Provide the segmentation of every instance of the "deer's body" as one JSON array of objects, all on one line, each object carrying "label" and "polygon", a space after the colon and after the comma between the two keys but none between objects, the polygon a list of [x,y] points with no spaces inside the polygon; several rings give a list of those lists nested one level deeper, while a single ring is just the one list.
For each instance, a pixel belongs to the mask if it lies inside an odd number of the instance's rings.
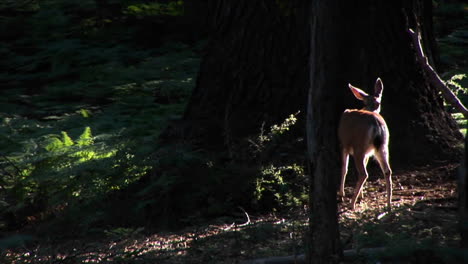
[{"label": "deer's body", "polygon": [[338,130],[338,134],[341,145],[342,162],[341,181],[339,195],[344,197],[344,187],[349,158],[349,154],[353,156],[356,168],[358,172],[358,178],[351,203],[351,207],[354,211],[356,201],[362,193],[363,186],[368,177],[366,168],[368,160],[371,156],[375,156],[384,174],[386,181],[387,199],[387,203],[390,209],[392,194],[392,190],[391,169],[389,163],[389,154],[388,150],[389,136],[388,128],[384,119],[380,114],[380,103],[383,89],[383,85],[380,79],[377,79],[374,94],[370,95],[351,85],[348,85],[356,98],[363,101],[366,106],[360,110],[345,110],[341,117]]}]

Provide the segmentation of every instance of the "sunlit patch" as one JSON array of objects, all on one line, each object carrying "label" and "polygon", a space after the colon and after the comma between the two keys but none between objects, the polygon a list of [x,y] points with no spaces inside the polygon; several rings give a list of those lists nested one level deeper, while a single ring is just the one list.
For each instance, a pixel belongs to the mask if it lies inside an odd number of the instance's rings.
[{"label": "sunlit patch", "polygon": [[57,261],[67,262],[72,260],[81,263],[107,263],[115,261],[125,262],[148,261],[154,263],[161,261],[168,261],[172,263],[187,263],[191,262],[200,263],[210,260],[224,260],[230,258],[240,259],[250,257],[253,250],[268,253],[284,254],[292,248],[301,248],[308,224],[308,218],[303,215],[295,219],[287,219],[271,215],[262,217],[250,217],[251,221],[247,224],[243,223],[223,223],[191,228],[178,232],[162,232],[157,234],[147,235],[144,229],[119,228],[105,232],[108,238],[97,241],[68,241],[61,243],[38,246],[30,251],[24,252],[25,248],[7,251],[6,257],[13,263],[45,263]]}]

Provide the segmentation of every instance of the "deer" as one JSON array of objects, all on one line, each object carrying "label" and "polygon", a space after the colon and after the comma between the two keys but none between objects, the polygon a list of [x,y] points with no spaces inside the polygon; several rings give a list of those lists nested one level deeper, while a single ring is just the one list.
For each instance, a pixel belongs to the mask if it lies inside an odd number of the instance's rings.
[{"label": "deer", "polygon": [[380,114],[381,104],[383,89],[383,83],[381,79],[377,78],[374,88],[374,92],[370,95],[358,88],[348,84],[351,91],[356,98],[364,103],[364,108],[360,109],[346,109],[343,113],[339,122],[338,131],[338,135],[341,146],[341,156],[342,160],[341,175],[341,181],[339,189],[339,195],[343,201],[345,194],[344,188],[346,176],[348,171],[349,156],[352,155],[358,172],[358,180],[355,187],[351,202],[351,209],[355,211],[356,202],[362,194],[363,187],[368,177],[368,173],[366,168],[369,158],[373,156],[377,160],[384,175],[386,181],[387,203],[388,209],[391,209],[392,193],[392,171],[389,162],[389,131],[386,123],[384,119]]}]

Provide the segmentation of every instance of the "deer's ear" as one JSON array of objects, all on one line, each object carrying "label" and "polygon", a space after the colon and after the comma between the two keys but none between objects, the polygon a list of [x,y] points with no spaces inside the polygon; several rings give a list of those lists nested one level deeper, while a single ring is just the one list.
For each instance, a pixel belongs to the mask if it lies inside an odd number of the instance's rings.
[{"label": "deer's ear", "polygon": [[374,96],[378,98],[381,98],[382,97],[383,89],[384,88],[382,80],[379,78],[377,78],[374,89]]},{"label": "deer's ear", "polygon": [[365,97],[369,97],[367,96],[369,95],[360,89],[350,84],[348,84],[349,87],[356,98],[360,100],[364,100]]}]

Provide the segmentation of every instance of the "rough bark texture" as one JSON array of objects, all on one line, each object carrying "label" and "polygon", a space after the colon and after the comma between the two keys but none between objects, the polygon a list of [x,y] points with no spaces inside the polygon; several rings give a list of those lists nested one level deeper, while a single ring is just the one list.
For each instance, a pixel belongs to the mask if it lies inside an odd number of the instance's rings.
[{"label": "rough bark texture", "polygon": [[[310,1],[268,1],[264,0],[250,1],[210,1],[211,19],[214,31],[201,65],[196,87],[191,98],[181,125],[169,131],[165,136],[175,133],[205,149],[224,150],[240,138],[258,134],[263,124],[267,129],[271,124],[279,123],[292,113],[305,109],[308,83],[308,60],[310,32],[307,21],[310,9],[306,8]],[[431,10],[431,0],[397,1],[380,1],[362,0],[342,3],[339,17],[329,23],[340,24],[340,47],[332,51],[339,59],[325,69],[340,68],[332,78],[340,81],[335,87],[330,87],[341,102],[336,107],[341,111],[345,108],[360,108],[359,103],[350,96],[346,86],[349,82],[368,90],[377,77],[381,77],[385,86],[382,114],[387,120],[391,135],[390,148],[391,162],[394,168],[457,158],[460,154],[453,148],[462,138],[455,123],[444,109],[443,102],[436,89],[426,81],[420,66],[415,58],[415,53],[406,29],[413,26],[413,16],[420,20],[425,51],[430,61],[434,61]],[[336,39],[329,39],[325,45],[332,45]]]},{"label": "rough bark texture", "polygon": [[[424,0],[377,1],[369,0],[361,1],[315,0],[312,10],[311,73],[311,85],[307,117],[307,132],[311,179],[311,238],[309,259],[311,263],[335,263],[340,255],[336,217],[336,184],[339,166],[335,161],[340,160],[337,152],[336,127],[340,115],[344,108],[361,108],[360,102],[356,101],[347,88],[348,81],[370,91],[377,77],[382,77],[385,89],[385,94],[382,104],[382,113],[388,124],[390,132],[390,152],[393,167],[422,163],[431,163],[439,160],[454,159],[460,154],[455,151],[456,144],[460,142],[461,136],[456,125],[444,108],[443,103],[435,88],[426,80],[420,65],[417,61],[407,30],[408,24],[415,24],[407,17],[416,17],[421,25],[424,37],[429,44],[432,37],[431,10],[431,2]],[[427,45],[425,53],[432,58],[431,45]]]},{"label": "rough bark texture", "polygon": [[461,237],[461,241],[460,244],[462,248],[467,249],[468,247],[468,168],[467,170],[468,162],[468,137],[465,137],[465,151],[464,156],[463,165],[460,171],[458,188],[459,196],[459,214],[460,216],[459,221],[459,225]]},{"label": "rough bark texture", "polygon": [[[436,89],[426,80],[422,70],[415,57],[415,51],[411,44],[411,39],[406,30],[408,17],[416,16],[420,22],[424,38],[427,43],[431,43],[432,36],[430,18],[426,17],[430,14],[431,1],[422,0],[411,1],[359,1],[348,4],[348,10],[353,10],[350,15],[344,14],[348,21],[343,25],[343,33],[347,35],[344,56],[340,62],[348,65],[342,74],[347,75],[348,81],[369,90],[377,77],[381,77],[385,87],[385,94],[382,104],[382,114],[386,120],[391,134],[390,149],[391,161],[395,167],[414,164],[430,163],[437,161],[458,158],[460,153],[454,150],[455,145],[460,142],[461,136],[454,121],[444,109],[443,102]],[[359,107],[351,95],[345,94],[345,105]],[[427,45],[425,52],[428,57],[432,58],[431,45]]]},{"label": "rough bark texture", "polygon": [[306,0],[296,1],[256,1],[240,0],[238,1],[214,1],[213,15],[214,32],[201,66],[196,86],[184,117],[191,138],[199,145],[209,149],[222,149],[238,139],[249,135],[258,134],[263,124],[267,128],[271,125],[283,121],[288,115],[304,109],[306,104],[308,50],[309,29],[308,31]]},{"label": "rough bark texture", "polygon": [[308,155],[310,164],[309,171],[311,175],[310,200],[311,208],[310,225],[311,229],[310,244],[308,251],[308,263],[337,263],[342,254],[339,238],[337,215],[336,189],[339,172],[339,162],[337,134],[337,127],[342,105],[337,87],[344,87],[346,80],[343,79],[343,64],[339,63],[342,55],[344,36],[341,31],[343,10],[339,0],[334,1],[326,0],[315,0],[312,6],[311,27],[310,77],[310,87],[308,97],[307,122]]}]

